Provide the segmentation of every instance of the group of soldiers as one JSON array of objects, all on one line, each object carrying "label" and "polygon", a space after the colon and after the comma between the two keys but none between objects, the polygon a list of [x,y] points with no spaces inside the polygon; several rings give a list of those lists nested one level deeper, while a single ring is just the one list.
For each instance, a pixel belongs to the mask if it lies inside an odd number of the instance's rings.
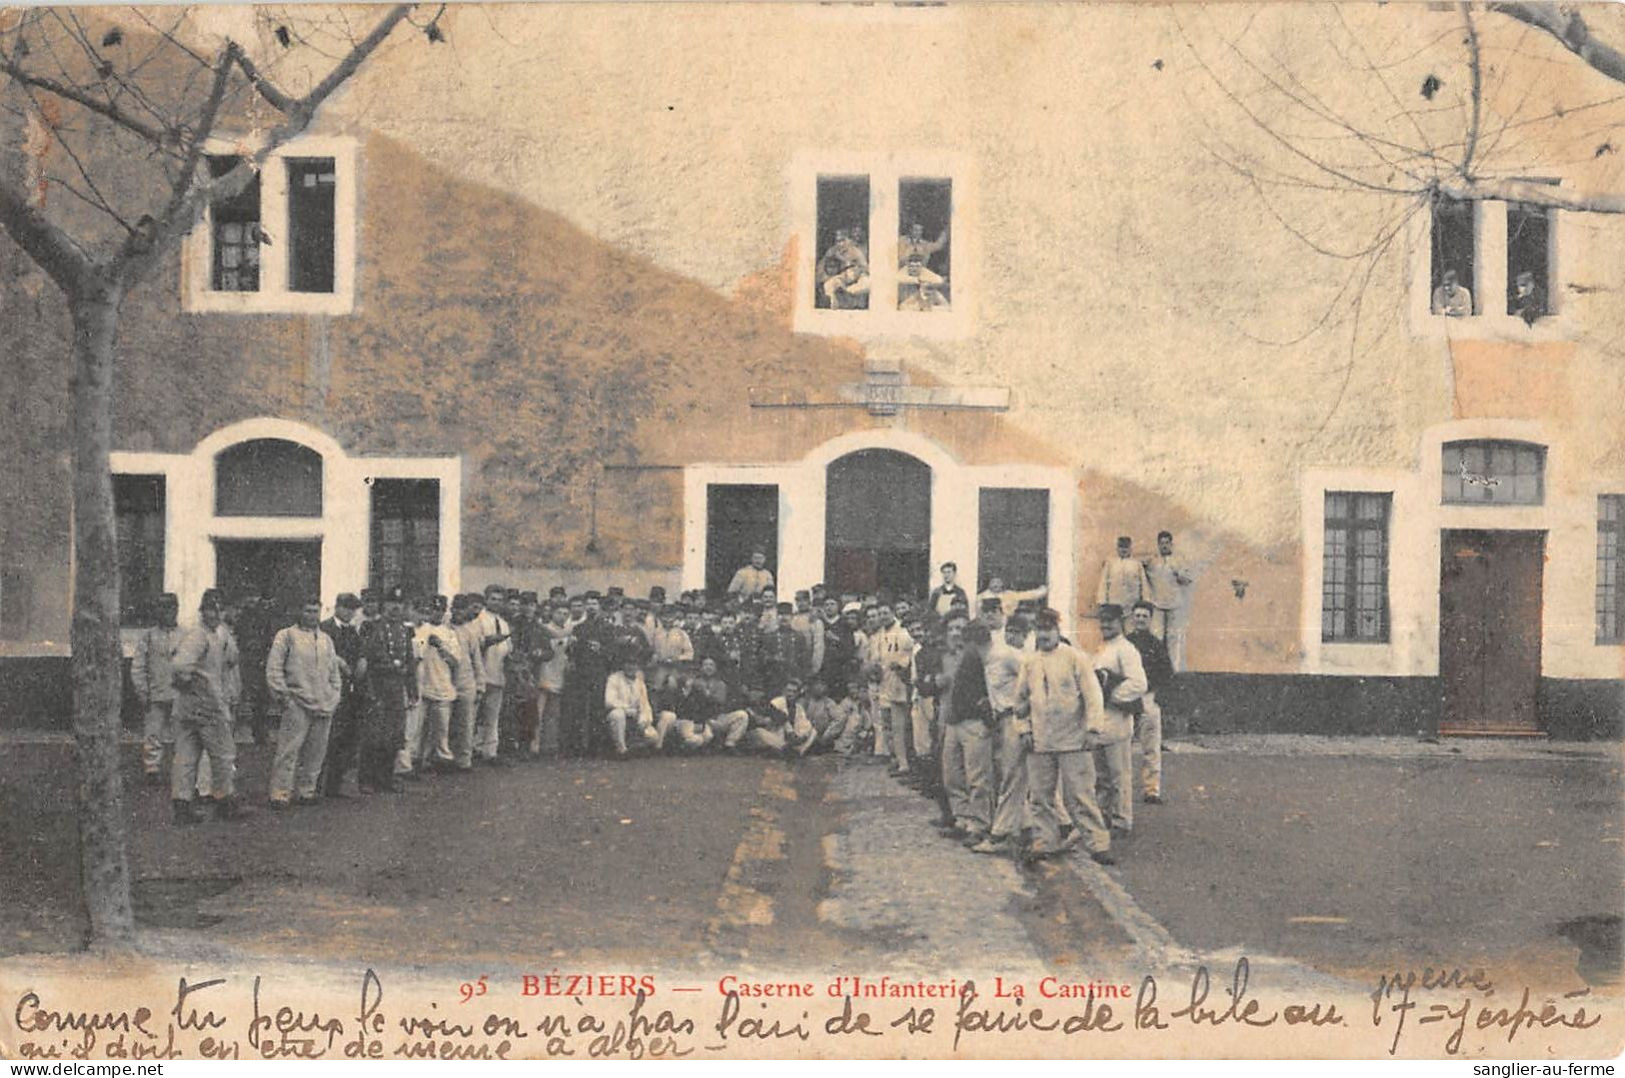
[{"label": "group of soldiers", "polygon": [[557,587],[546,597],[493,584],[482,593],[408,598],[398,589],[339,595],[327,620],[314,596],[270,635],[263,657],[249,666],[230,624],[231,608],[216,590],[203,595],[196,624],[181,630],[174,596],[162,597],[157,623],[137,643],[131,674],[146,713],[143,764],[153,785],[162,783],[165,744],[175,744],[168,777],[176,822],[196,822],[210,804],[222,818],[238,815],[233,722],[244,711],[245,682],[262,677],[266,713],[277,721],[267,801],[274,810],[346,795],[351,772],[362,794],[396,792],[416,777],[556,756],[737,752],[801,755],[828,751],[892,763],[893,773],[937,798],[943,828],[979,852],[1046,856],[1080,843],[1101,860],[1110,859],[1110,837],[1133,827],[1131,743],[1141,743],[1143,799],[1155,803],[1162,795],[1159,693],[1173,677],[1152,602],[1098,607],[1103,647],[1090,656],[1068,642],[1042,588],[1011,592],[995,577],[973,605],[948,562],[930,596],[836,594],[819,584],[782,602],[759,550],[720,599],[698,589],[669,600],[661,587],[636,600],[619,588],[570,595]]}]

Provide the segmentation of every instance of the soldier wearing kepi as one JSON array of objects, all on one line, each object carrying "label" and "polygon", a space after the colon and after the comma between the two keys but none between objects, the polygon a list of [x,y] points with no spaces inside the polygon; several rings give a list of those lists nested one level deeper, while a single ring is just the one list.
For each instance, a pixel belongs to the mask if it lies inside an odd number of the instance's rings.
[{"label": "soldier wearing kepi", "polygon": [[268,798],[273,809],[286,808],[295,796],[300,804],[316,803],[319,774],[326,754],[332,719],[342,699],[342,668],[332,638],[320,628],[320,602],[313,597],[302,604],[296,624],[277,631],[268,653],[264,672],[269,695],[280,704],[281,711]]},{"label": "soldier wearing kepi", "polygon": [[135,691],[142,704],[144,719],[142,761],[147,784],[162,785],[164,777],[162,769],[165,746],[174,742],[172,711],[176,693],[172,672],[172,659],[182,635],[177,626],[178,600],[174,593],[165,593],[158,597],[155,610],[157,624],[144,630],[138,639],[132,660],[131,676]]},{"label": "soldier wearing kepi", "polygon": [[362,601],[349,592],[337,596],[334,616],[321,623],[321,628],[333,641],[341,672],[341,699],[331,724],[323,782],[323,792],[330,797],[348,797],[343,791],[344,776],[356,766],[362,696],[356,672],[361,656]]},{"label": "soldier wearing kepi", "polygon": [[1005,623],[1001,640],[992,640],[984,663],[990,708],[992,712],[997,736],[997,793],[993,818],[987,838],[973,848],[974,852],[988,854],[1009,853],[1020,840],[1026,824],[1028,780],[1027,775],[1027,756],[1031,740],[1030,722],[1018,714],[1021,707],[1022,675],[1028,632],[1025,616],[1017,615]]},{"label": "soldier wearing kepi", "polygon": [[395,758],[404,744],[407,706],[417,698],[417,677],[412,632],[403,621],[404,597],[401,587],[395,586],[386,592],[381,617],[368,623],[363,635],[363,654],[360,674],[367,686],[367,707],[361,734],[359,776],[362,793],[399,792],[404,786],[394,775]]},{"label": "soldier wearing kepi", "polygon": [[1101,807],[1113,832],[1127,834],[1133,823],[1132,747],[1135,719],[1143,709],[1141,700],[1148,686],[1139,650],[1123,636],[1123,609],[1113,604],[1103,604],[1096,611],[1104,643],[1093,659],[1104,695],[1105,727],[1094,754],[1100,769]]},{"label": "soldier wearing kepi", "polygon": [[238,662],[235,644],[222,622],[219,592],[209,589],[199,605],[200,623],[186,631],[177,647],[172,667],[177,693],[173,714],[177,738],[170,781],[175,822],[186,824],[200,821],[193,802],[200,758],[206,752],[211,762],[211,796],[220,818],[232,818],[242,813],[235,796],[235,743],[225,687]]},{"label": "soldier wearing kepi", "polygon": [[1098,743],[1106,722],[1102,690],[1089,658],[1075,648],[1060,643],[1059,614],[1047,608],[1037,615],[1037,649],[1026,658],[1022,670],[1023,709],[1031,718],[1031,731],[1022,736],[1028,750],[1027,761],[1034,840],[1028,851],[1034,857],[1052,856],[1063,851],[1055,796],[1057,789],[1074,826],[1072,841],[1081,841],[1094,860],[1103,864],[1116,863],[1110,852],[1110,836],[1095,797],[1095,765],[1091,748]]}]

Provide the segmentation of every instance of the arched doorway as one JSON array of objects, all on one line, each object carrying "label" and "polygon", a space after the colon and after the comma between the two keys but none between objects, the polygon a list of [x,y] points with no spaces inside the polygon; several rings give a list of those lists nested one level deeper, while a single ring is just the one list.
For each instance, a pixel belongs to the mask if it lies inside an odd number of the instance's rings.
[{"label": "arched doorway", "polygon": [[865,449],[836,458],[826,469],[825,583],[832,591],[864,593],[882,589],[909,595],[925,595],[930,577],[932,470],[922,461],[905,453],[884,449]]},{"label": "arched doorway", "polygon": [[232,597],[248,595],[273,600],[279,620],[290,615],[307,599],[320,595],[324,501],[324,462],[320,453],[304,445],[280,438],[256,438],[233,444],[215,456],[215,518],[303,518],[310,521],[309,535],[215,537],[215,585]]}]

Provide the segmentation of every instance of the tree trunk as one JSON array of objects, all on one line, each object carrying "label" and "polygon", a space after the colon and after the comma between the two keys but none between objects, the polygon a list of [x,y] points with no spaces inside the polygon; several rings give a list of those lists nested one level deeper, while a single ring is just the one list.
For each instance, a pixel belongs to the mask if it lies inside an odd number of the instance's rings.
[{"label": "tree trunk", "polygon": [[80,779],[78,805],[82,887],[90,921],[90,945],[100,948],[122,948],[133,942],[134,926],[120,755],[122,684],[122,656],[119,633],[119,590],[114,501],[109,461],[114,393],[114,347],[122,289],[113,283],[94,279],[70,301],[74,330],[71,404],[73,424],[73,603],[71,636],[74,720]]}]

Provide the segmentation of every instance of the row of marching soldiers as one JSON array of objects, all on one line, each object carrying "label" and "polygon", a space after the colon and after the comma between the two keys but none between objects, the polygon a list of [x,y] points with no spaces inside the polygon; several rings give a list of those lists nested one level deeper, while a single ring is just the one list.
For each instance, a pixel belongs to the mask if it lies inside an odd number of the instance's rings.
[{"label": "row of marching soldiers", "polygon": [[936,679],[932,761],[941,771],[911,776],[914,784],[935,795],[942,812],[937,827],[980,853],[1042,859],[1081,846],[1098,863],[1113,864],[1112,840],[1132,831],[1134,810],[1133,746],[1140,746],[1139,782],[1144,803],[1162,803],[1161,712],[1157,697],[1174,678],[1165,645],[1151,630],[1155,609],[1142,600],[1129,613],[1112,603],[1096,609],[1102,644],[1093,654],[1076,646],[1062,634],[1059,615],[1049,608],[1005,618],[996,606],[985,604],[982,618],[957,631],[951,627],[941,675]]}]

